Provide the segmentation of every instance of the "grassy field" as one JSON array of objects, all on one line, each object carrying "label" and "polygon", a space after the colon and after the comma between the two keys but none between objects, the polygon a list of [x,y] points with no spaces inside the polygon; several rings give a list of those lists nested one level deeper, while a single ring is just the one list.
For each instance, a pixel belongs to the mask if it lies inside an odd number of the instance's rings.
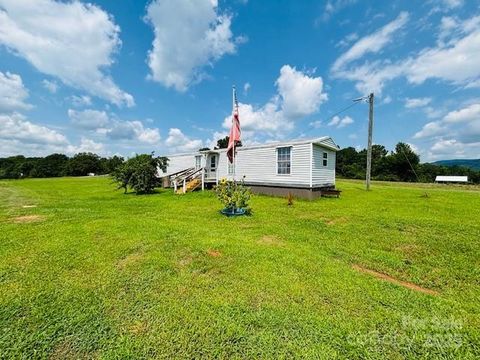
[{"label": "grassy field", "polygon": [[262,196],[252,198],[253,216],[227,219],[219,214],[220,205],[210,191],[177,196],[166,190],[145,197],[115,191],[107,178],[60,178],[0,182],[0,358],[115,358],[119,359],[162,358],[325,358],[366,358],[370,359],[445,358],[471,359],[480,357],[480,188],[374,183],[372,192],[366,193],[361,182],[339,180],[338,187],[343,190],[341,199],[320,199],[312,202],[296,200],[293,207],[287,207],[285,199]]}]

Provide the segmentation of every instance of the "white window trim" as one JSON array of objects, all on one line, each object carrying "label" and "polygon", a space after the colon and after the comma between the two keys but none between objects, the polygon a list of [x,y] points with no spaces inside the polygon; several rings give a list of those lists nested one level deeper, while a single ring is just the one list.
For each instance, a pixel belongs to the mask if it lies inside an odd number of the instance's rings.
[{"label": "white window trim", "polygon": [[[202,155],[195,155],[195,168],[196,170],[202,168]],[[197,159],[200,159],[199,164],[199,166],[196,165],[198,165],[197,163]]]},{"label": "white window trim", "polygon": [[[230,162],[227,157],[227,175],[233,175],[234,173],[234,168],[234,164],[230,163]],[[230,169],[232,169],[231,173],[230,170]]]},{"label": "white window trim", "polygon": [[[275,152],[276,170],[276,176],[284,177],[288,177],[292,175],[292,170],[293,156],[292,158],[293,150],[292,152],[293,146],[279,146],[275,148]],[[278,149],[289,148],[290,150],[290,173],[286,174],[281,174],[279,173],[278,160]]]}]

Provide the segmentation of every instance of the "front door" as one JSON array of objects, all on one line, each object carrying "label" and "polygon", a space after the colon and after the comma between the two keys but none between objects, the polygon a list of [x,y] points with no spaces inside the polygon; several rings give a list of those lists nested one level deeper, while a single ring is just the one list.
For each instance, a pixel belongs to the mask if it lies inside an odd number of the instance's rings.
[{"label": "front door", "polygon": [[209,155],[208,166],[208,175],[207,173],[208,178],[216,178],[216,174],[218,163],[218,156],[215,154],[211,154]]}]

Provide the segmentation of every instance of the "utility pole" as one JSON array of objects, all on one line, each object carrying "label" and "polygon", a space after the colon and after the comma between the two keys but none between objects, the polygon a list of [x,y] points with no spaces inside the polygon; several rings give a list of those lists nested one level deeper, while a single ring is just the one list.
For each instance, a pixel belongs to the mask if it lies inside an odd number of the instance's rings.
[{"label": "utility pole", "polygon": [[367,156],[366,179],[366,191],[370,190],[371,172],[372,150],[372,140],[373,124],[373,120],[374,114],[373,116],[374,109],[373,111],[374,103],[374,94],[373,92],[368,96],[369,108],[369,113],[368,136]]}]

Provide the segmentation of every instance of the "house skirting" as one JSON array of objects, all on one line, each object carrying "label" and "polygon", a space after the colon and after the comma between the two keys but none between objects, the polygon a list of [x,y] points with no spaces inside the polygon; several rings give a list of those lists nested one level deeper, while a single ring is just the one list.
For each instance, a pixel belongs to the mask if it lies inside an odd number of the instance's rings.
[{"label": "house skirting", "polygon": [[301,198],[311,200],[321,197],[321,191],[325,189],[331,189],[335,186],[325,186],[309,188],[310,187],[301,187],[279,186],[251,184],[245,184],[251,188],[252,193],[257,194],[286,197],[290,193],[296,198]]}]

